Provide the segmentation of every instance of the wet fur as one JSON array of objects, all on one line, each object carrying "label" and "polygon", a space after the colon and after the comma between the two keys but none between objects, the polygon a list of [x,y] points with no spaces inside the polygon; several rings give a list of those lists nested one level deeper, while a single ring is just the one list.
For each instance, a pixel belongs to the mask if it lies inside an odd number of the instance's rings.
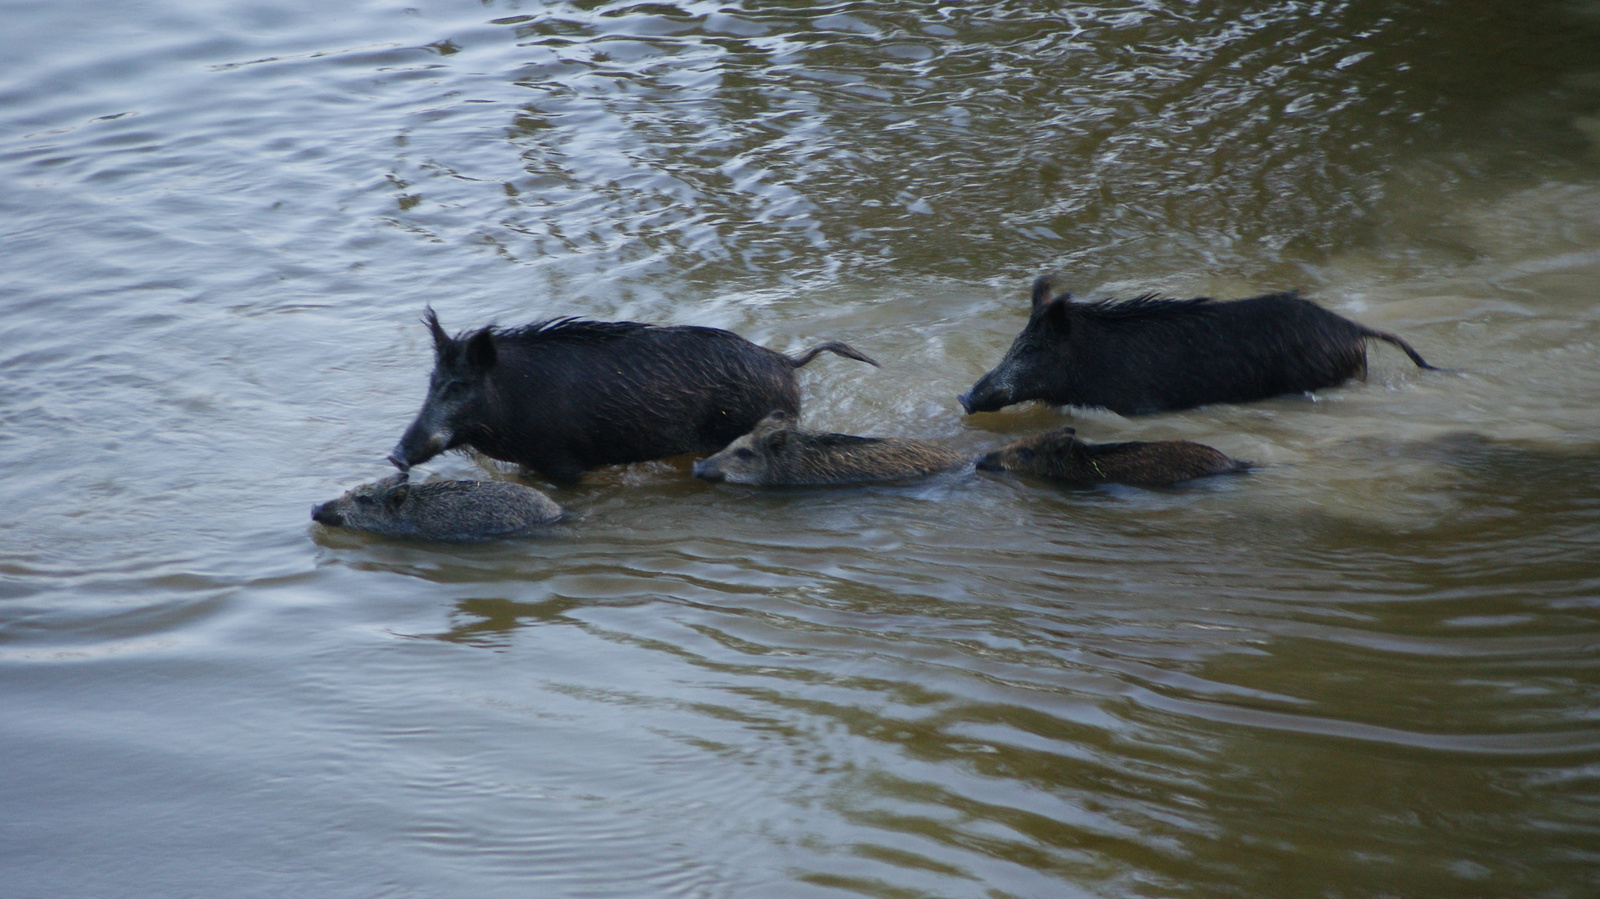
[{"label": "wet fur", "polygon": [[319,523],[391,536],[460,541],[519,535],[559,520],[563,513],[559,505],[539,491],[518,484],[496,481],[441,480],[412,485],[404,473],[352,489],[337,499],[317,506],[311,516]]},{"label": "wet fur", "polygon": [[1099,406],[1128,416],[1181,409],[1218,402],[1243,402],[1334,386],[1367,373],[1366,339],[1384,340],[1400,348],[1419,368],[1434,369],[1402,338],[1352,322],[1290,292],[1224,302],[1206,298],[1175,300],[1148,294],[1126,301],[1074,302],[1068,293],[1055,294],[1053,280],[1048,275],[1035,282],[1030,320],[1000,363],[960,398],[968,413],[993,410],[1034,398],[1058,405]]},{"label": "wet fur", "polygon": [[1198,478],[1247,470],[1251,465],[1234,460],[1212,447],[1182,440],[1088,444],[1076,438],[1074,429],[1069,427],[1029,436],[978,458],[977,467],[981,470],[1026,474],[1081,485],[1117,483],[1143,487],[1165,487]]},{"label": "wet fur", "polygon": [[926,441],[903,438],[876,438],[808,431],[798,428],[787,414],[776,412],[764,419],[750,434],[742,436],[720,452],[695,464],[694,475],[702,479],[762,486],[794,486],[846,484],[905,479],[959,467],[968,461],[964,454]]},{"label": "wet fur", "polygon": [[510,329],[486,328],[449,337],[430,308],[424,320],[435,338],[436,362],[427,401],[390,456],[402,471],[448,449],[470,446],[493,458],[516,463],[558,481],[575,481],[585,469],[717,450],[749,430],[773,408],[797,413],[801,402],[793,371],[826,350],[875,365],[871,359],[843,344],[829,341],[792,358],[756,345],[726,330],[689,326],[666,327],[630,322],[601,322],[562,318]]}]

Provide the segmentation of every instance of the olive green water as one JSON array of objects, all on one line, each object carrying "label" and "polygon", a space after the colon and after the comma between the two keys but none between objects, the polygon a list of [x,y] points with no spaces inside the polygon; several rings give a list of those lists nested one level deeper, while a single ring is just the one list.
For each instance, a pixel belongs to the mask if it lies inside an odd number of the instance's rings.
[{"label": "olive green water", "polygon": [[[788,3],[8,3],[0,17],[0,896],[1588,897],[1600,894],[1600,11],[1595,3]],[[575,517],[545,539],[460,547],[392,542],[313,527],[310,505],[388,473],[383,458],[420,404],[432,359],[419,313],[430,302],[450,329],[567,315],[722,326],[782,351],[840,338],[881,360],[882,370],[827,356],[802,371],[806,420],[830,431],[939,438],[976,452],[1017,434],[1070,423],[1088,440],[1192,438],[1262,465],[1254,473],[1171,491],[1074,490],[970,472],[875,488],[766,492],[694,482],[683,459],[606,470],[552,493]],[[1369,380],[1315,395],[1137,419],[1030,405],[968,419],[953,398],[999,359],[1025,318],[1027,282],[1054,267],[1083,295],[1239,296],[1297,286],[1339,313],[1402,335],[1446,373],[1419,372],[1393,347],[1373,347]],[[485,463],[451,454],[418,474],[485,476]]]}]

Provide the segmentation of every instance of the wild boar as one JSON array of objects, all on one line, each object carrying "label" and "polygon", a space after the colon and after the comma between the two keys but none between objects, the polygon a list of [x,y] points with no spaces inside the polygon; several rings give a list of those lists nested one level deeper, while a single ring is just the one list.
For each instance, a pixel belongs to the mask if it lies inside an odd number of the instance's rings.
[{"label": "wild boar", "polygon": [[1081,485],[1090,485],[1110,482],[1142,487],[1165,487],[1189,480],[1213,475],[1245,471],[1251,464],[1234,460],[1212,447],[1183,440],[1089,444],[1075,438],[1075,428],[1065,427],[1021,439],[977,459],[976,466],[979,470],[1025,474]]},{"label": "wild boar", "polygon": [[926,441],[904,438],[874,438],[801,430],[787,412],[772,412],[748,434],[743,435],[716,454],[695,463],[692,475],[703,480],[762,486],[838,485],[916,477],[962,466],[969,458],[964,454]]},{"label": "wild boar", "polygon": [[730,332],[713,328],[557,319],[511,329],[487,327],[451,338],[430,307],[423,318],[433,336],[436,359],[425,404],[388,458],[403,471],[446,450],[470,445],[490,457],[522,465],[559,482],[575,481],[589,468],[715,451],[746,432],[775,408],[797,415],[801,402],[794,372],[824,350],[877,366],[876,362],[843,343],[828,341],[793,357],[762,348]]},{"label": "wild boar", "polygon": [[481,540],[525,534],[561,519],[563,509],[546,495],[529,487],[502,481],[441,480],[412,485],[404,472],[348,491],[337,499],[313,507],[312,520],[322,524],[391,536],[447,541]]},{"label": "wild boar", "polygon": [[968,414],[990,411],[1034,398],[1058,405],[1103,407],[1123,415],[1139,415],[1223,402],[1244,402],[1334,386],[1366,373],[1366,339],[1379,339],[1399,347],[1419,368],[1434,369],[1403,339],[1347,320],[1291,292],[1220,303],[1207,298],[1176,300],[1147,295],[1125,302],[1074,303],[1069,293],[1054,294],[1052,276],[1046,274],[1034,283],[1030,319],[1001,362],[958,399]]}]

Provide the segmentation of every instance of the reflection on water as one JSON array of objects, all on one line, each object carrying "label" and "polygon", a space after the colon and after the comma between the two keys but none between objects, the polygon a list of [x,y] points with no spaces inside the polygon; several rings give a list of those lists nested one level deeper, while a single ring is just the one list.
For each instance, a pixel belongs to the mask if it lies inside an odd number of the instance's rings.
[{"label": "reflection on water", "polygon": [[[0,43],[0,178],[8,276],[0,338],[0,724],[0,879],[20,895],[318,895],[1587,896],[1593,889],[1600,523],[1600,310],[1592,290],[1600,271],[1600,17],[1574,4],[1001,4],[623,2],[214,6],[173,1],[112,16],[69,3],[11,7]],[[829,431],[936,438],[970,453],[1069,422],[1088,440],[1192,438],[1259,465],[1247,475],[1168,490],[1073,489],[967,469],[904,484],[768,492],[692,480],[687,458],[598,471],[573,487],[536,482],[574,515],[542,539],[446,547],[328,531],[308,522],[310,505],[375,476],[424,393],[432,348],[417,318],[428,303],[454,328],[570,315],[726,326],[778,351],[843,339],[885,363],[882,371],[821,360],[800,373],[808,424]],[[1025,319],[1028,281],[1044,268],[1064,269],[1077,295],[1243,295],[1297,286],[1347,317],[1400,334],[1447,373],[1420,372],[1390,347],[1373,347],[1369,379],[1310,396],[1143,418],[1032,405],[966,418],[953,397],[995,363]],[[443,476],[518,476],[482,459],[448,455],[428,467]]]}]

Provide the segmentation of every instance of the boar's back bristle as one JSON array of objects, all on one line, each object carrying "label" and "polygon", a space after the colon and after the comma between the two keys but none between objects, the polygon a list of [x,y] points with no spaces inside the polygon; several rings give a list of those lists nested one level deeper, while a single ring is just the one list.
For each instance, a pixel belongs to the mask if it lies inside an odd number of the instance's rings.
[{"label": "boar's back bristle", "polygon": [[513,328],[497,328],[492,331],[498,340],[516,343],[530,344],[545,341],[557,341],[602,344],[627,337],[649,329],[654,326],[636,322],[606,322],[570,317],[559,317]]},{"label": "boar's back bristle", "polygon": [[1148,292],[1128,300],[1107,300],[1073,304],[1074,311],[1107,323],[1130,321],[1148,322],[1153,320],[1180,317],[1218,304],[1211,298],[1176,299]]}]

